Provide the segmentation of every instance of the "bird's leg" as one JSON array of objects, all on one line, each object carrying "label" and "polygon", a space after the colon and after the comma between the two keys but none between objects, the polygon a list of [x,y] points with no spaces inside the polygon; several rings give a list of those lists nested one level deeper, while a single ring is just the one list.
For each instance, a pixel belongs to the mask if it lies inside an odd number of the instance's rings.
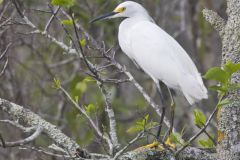
[{"label": "bird's leg", "polygon": [[171,90],[167,87],[171,100],[170,115],[171,115],[170,122],[171,120],[170,128],[168,134],[170,136],[172,132],[174,124],[175,110],[175,106],[176,108],[175,102],[172,95]]},{"label": "bird's leg", "polygon": [[161,130],[163,125],[163,121],[165,116],[166,110],[166,105],[164,99],[163,94],[160,87],[160,81],[157,83],[156,83],[158,91],[160,96],[160,100],[162,104],[162,114],[161,114],[159,126],[157,134],[157,138],[160,142],[160,138]]}]

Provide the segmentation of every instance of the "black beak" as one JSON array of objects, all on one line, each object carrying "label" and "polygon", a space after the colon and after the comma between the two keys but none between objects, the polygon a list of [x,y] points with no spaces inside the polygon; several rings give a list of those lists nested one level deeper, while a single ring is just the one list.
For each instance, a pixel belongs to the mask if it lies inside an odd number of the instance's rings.
[{"label": "black beak", "polygon": [[105,19],[114,15],[118,13],[119,12],[110,12],[112,13],[108,13],[95,18],[89,22],[92,23],[93,23],[99,20],[104,19]]}]

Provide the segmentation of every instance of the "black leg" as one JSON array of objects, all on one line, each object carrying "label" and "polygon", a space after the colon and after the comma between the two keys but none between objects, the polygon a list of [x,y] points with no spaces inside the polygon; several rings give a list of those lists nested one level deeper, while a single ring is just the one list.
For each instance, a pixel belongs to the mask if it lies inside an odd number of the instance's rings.
[{"label": "black leg", "polygon": [[157,85],[158,93],[159,91],[160,98],[162,105],[162,114],[161,114],[159,126],[157,134],[157,138],[160,142],[160,138],[161,130],[163,125],[163,121],[165,116],[166,110],[166,104],[164,100],[163,94],[161,90],[160,84],[160,80],[156,85]]},{"label": "black leg", "polygon": [[171,116],[171,120],[170,118],[171,123],[168,135],[170,136],[172,132],[174,124],[175,110],[175,105],[176,107],[175,102],[171,93],[171,91],[168,87],[168,91],[171,99],[171,105],[170,110],[171,114],[170,112]]}]

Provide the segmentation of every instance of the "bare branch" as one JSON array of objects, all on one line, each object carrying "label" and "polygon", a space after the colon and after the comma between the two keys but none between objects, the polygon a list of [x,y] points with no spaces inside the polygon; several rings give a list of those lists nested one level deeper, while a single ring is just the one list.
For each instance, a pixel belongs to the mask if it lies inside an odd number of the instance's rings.
[{"label": "bare branch", "polygon": [[3,148],[10,147],[14,147],[21,146],[25,144],[27,144],[33,141],[40,135],[43,130],[40,126],[38,126],[35,132],[30,136],[22,140],[17,141],[13,142],[4,142],[4,145],[0,144],[0,146],[5,147]]},{"label": "bare branch", "polygon": [[5,20],[0,24],[0,28],[8,24],[9,21],[10,23],[11,19],[12,18],[9,18]]},{"label": "bare branch", "polygon": [[10,4],[10,2],[7,2],[7,3],[2,10],[0,14],[0,21],[3,17],[3,16]]},{"label": "bare branch", "polygon": [[202,11],[205,18],[219,33],[220,36],[222,37],[224,33],[225,25],[226,22],[215,12],[211,10],[205,9]]},{"label": "bare branch", "polygon": [[45,149],[33,147],[27,146],[22,146],[18,148],[21,150],[31,150],[45,155],[50,156],[61,158],[71,158],[69,155],[65,154],[61,155],[63,154],[57,154],[47,151],[43,150]]},{"label": "bare branch", "polygon": [[[13,43],[9,43],[6,48],[0,56],[0,62],[7,53],[9,49],[12,44]],[[3,67],[2,72],[1,70],[0,75],[1,77],[4,73],[7,67],[9,60],[7,55],[6,60]]]},{"label": "bare branch", "polygon": [[6,60],[3,68],[1,72],[0,71],[0,75],[1,77],[4,73],[7,67],[8,63],[8,58],[7,56],[7,60]]},{"label": "bare branch", "polygon": [[71,57],[69,58],[64,60],[56,63],[54,64],[50,64],[49,67],[52,68],[59,67],[67,64],[75,61],[76,60],[78,59],[75,57]]},{"label": "bare branch", "polygon": [[34,29],[37,27],[23,14],[23,13],[20,8],[17,0],[12,0],[13,3],[18,13],[25,22],[25,23]]},{"label": "bare branch", "polygon": [[25,127],[16,122],[8,120],[0,120],[1,123],[6,123],[11,125],[22,130],[24,132],[28,133],[33,131],[37,129],[36,128],[35,126],[31,127]]},{"label": "bare branch", "polygon": [[53,13],[53,15],[52,15],[47,23],[43,32],[45,33],[49,31],[48,30],[51,24],[54,19],[55,15],[56,16],[60,9],[60,7],[58,7]]},{"label": "bare branch", "polygon": [[[18,148],[21,150],[29,150],[29,149],[37,152],[40,153],[50,156],[61,158],[64,158],[64,160],[67,159],[74,160],[72,159],[76,160],[74,159],[78,160],[82,160],[82,158],[75,158],[75,159],[67,154],[58,154],[51,152],[47,151],[43,148],[38,147],[28,146],[25,145]],[[98,159],[101,160],[99,159],[108,160],[111,158],[107,155],[98,154],[94,153],[91,153],[91,156],[94,157],[96,157],[91,159],[92,160],[96,160]]]},{"label": "bare branch", "polygon": [[1,147],[1,144],[4,149],[6,147],[5,142],[0,132],[0,139],[1,143],[0,145]]},{"label": "bare branch", "polygon": [[139,132],[141,133],[137,133],[139,134],[133,139],[125,146],[119,151],[116,153],[113,159],[114,160],[115,160],[127,150],[129,146],[133,144],[140,139],[144,137],[144,132]]},{"label": "bare branch", "polygon": [[105,105],[106,105],[105,109],[108,115],[109,121],[110,131],[110,135],[112,142],[114,148],[117,149],[119,147],[118,136],[117,138],[116,124],[115,115],[110,101],[110,97],[109,93],[108,93],[103,85],[104,84],[98,83],[98,85],[102,92],[104,96],[105,100]]},{"label": "bare branch", "polygon": [[5,56],[9,49],[12,44],[13,43],[9,43],[6,48],[0,56],[0,60]]}]

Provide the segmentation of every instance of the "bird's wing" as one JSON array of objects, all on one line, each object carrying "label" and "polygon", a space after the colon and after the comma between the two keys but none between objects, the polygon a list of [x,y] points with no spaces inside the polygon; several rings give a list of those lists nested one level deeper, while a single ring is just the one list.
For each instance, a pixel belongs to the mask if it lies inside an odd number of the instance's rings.
[{"label": "bird's wing", "polygon": [[176,83],[178,76],[191,75],[196,76],[199,82],[202,83],[201,77],[200,77],[196,67],[188,55],[182,47],[178,43],[178,42],[169,35],[163,30],[155,24],[147,21],[139,21],[135,25],[131,27],[130,38],[130,43],[133,56],[135,60],[144,70],[146,72],[153,78],[157,78],[168,83],[169,86],[175,88],[174,85],[178,85]]}]

